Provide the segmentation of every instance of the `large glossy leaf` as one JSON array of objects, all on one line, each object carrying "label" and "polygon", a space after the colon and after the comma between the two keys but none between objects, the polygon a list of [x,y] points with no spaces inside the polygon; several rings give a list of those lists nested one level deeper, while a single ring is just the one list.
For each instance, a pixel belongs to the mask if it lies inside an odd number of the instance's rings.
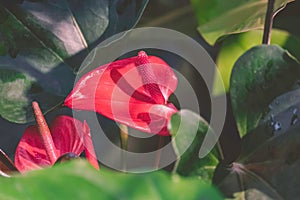
[{"label": "large glossy leaf", "polygon": [[[0,29],[1,39],[5,45],[6,53],[5,55],[0,57],[1,69],[8,69],[18,71],[24,73],[27,77],[40,83],[40,85],[48,91],[58,95],[64,95],[71,89],[74,76],[72,70],[67,64],[63,62],[61,57],[51,49],[46,47],[43,41],[37,38],[42,33],[35,33],[27,27],[6,7],[6,3],[1,1],[0,7],[1,19]],[[26,15],[22,18],[26,19]],[[12,3],[7,5],[14,5]],[[22,13],[19,11],[15,13]]]},{"label": "large glossy leaf", "polygon": [[280,135],[285,134],[289,131],[297,127],[299,128],[299,123],[298,110],[300,110],[300,99],[299,101],[300,93],[300,89],[294,90],[277,97],[270,103],[266,112],[261,119],[257,128],[252,131],[243,137],[243,144],[241,153],[240,160],[245,160],[242,158],[246,157],[256,151],[259,147],[264,145],[269,140],[271,140]]},{"label": "large glossy leaf", "polygon": [[[100,42],[108,37],[125,29],[131,28],[137,22],[148,0],[144,0],[139,3],[135,1],[110,1],[106,0],[92,1],[56,1],[52,0],[48,1],[21,1],[17,4],[16,1],[0,0],[0,68],[14,70],[18,72],[22,72],[27,79],[36,81],[41,88],[41,90],[64,97],[70,92],[74,82],[74,75],[73,70],[76,70],[90,50]],[[15,88],[15,92],[22,94],[22,102],[10,101],[6,102],[7,106],[16,107],[26,115],[31,116],[32,114],[28,107],[31,99],[27,97],[32,95],[32,91]],[[30,117],[20,116],[20,119],[16,118],[8,118],[5,116],[12,115],[5,110],[1,112],[3,117],[14,122],[25,122],[31,119]],[[60,101],[52,102],[47,102],[47,99],[40,103],[45,112],[50,109]]]},{"label": "large glossy leaf", "polygon": [[33,172],[21,177],[19,176],[8,178],[0,178],[0,185],[1,189],[0,198],[3,199],[62,199],[138,199],[211,199],[217,200],[222,199],[219,193],[209,185],[196,178],[182,178],[177,175],[172,176],[164,172],[156,172],[145,174],[126,174],[104,169],[104,168],[99,171],[95,171],[88,163],[81,160],[66,163],[47,169]]},{"label": "large glossy leaf", "polygon": [[[198,20],[199,25],[198,30],[202,35],[207,42],[212,45],[217,41],[217,39],[223,36],[247,31],[257,29],[262,29],[264,25],[264,22],[267,9],[268,0],[243,0],[245,1],[237,0],[226,0],[228,1],[220,0],[209,1],[205,0],[191,0],[195,10]],[[275,0],[275,10],[277,10],[293,0]]]},{"label": "large glossy leaf", "polygon": [[[182,110],[172,115],[171,119],[168,126],[172,136],[173,136],[172,144],[175,150],[175,152],[179,157],[175,166],[174,171],[182,175],[187,176],[198,176],[209,181],[211,181],[213,173],[220,159],[216,149],[213,149],[207,156],[203,158],[199,158],[199,151],[202,145],[204,139],[209,129],[209,125],[203,118],[189,110]],[[209,132],[210,134],[214,132]]]},{"label": "large glossy leaf", "polygon": [[263,116],[259,123],[260,125],[261,126],[267,124],[275,136],[280,135],[284,133],[291,128],[297,125],[298,125],[299,120],[300,102],[300,90],[296,88],[296,90],[291,91],[284,94],[280,96],[275,98],[268,107],[268,112],[265,114]]},{"label": "large glossy leaf", "polygon": [[284,50],[277,46],[271,45],[262,45],[260,46],[254,47],[241,56],[235,64],[232,73],[231,79],[230,94],[235,118],[240,135],[244,135],[256,127],[263,113],[267,111],[268,106],[274,98],[297,87],[297,83],[300,76],[300,64]]},{"label": "large glossy leaf", "polygon": [[242,140],[242,152],[238,160],[232,164],[232,166],[225,167],[221,165],[217,168],[215,176],[215,181],[226,196],[239,196],[243,199],[297,199],[300,194],[295,186],[300,184],[300,175],[299,171],[300,163],[300,136],[299,132],[300,128],[295,117],[295,109],[298,109],[300,105],[299,100],[294,99],[299,97],[299,90],[282,95],[270,104],[272,108],[266,118],[267,120],[262,120],[259,127],[245,136]]},{"label": "large glossy leaf", "polygon": [[[217,56],[216,63],[223,79],[226,91],[230,90],[229,89],[231,72],[234,65],[238,58],[248,50],[253,47],[260,44],[262,39],[263,34],[263,30],[254,30],[244,33],[236,34],[228,36],[223,42],[220,51]],[[287,32],[282,30],[277,29],[273,29],[272,31],[271,44],[276,44],[287,50],[294,56],[300,59],[300,40],[298,37],[291,35]],[[220,95],[224,88],[218,88],[216,83],[214,90],[215,94]]]}]

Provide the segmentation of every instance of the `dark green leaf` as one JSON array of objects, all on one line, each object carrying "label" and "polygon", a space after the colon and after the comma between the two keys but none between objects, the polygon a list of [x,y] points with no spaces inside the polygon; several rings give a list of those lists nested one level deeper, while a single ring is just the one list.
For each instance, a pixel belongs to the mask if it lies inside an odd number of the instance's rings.
[{"label": "dark green leaf", "polygon": [[258,127],[243,137],[243,144],[241,153],[241,157],[245,157],[245,155],[249,155],[251,154],[262,145],[263,145],[269,140],[280,135],[284,134],[298,125],[299,120],[298,116],[298,112],[300,109],[300,90],[298,89],[288,92],[276,98],[270,103],[268,107],[268,111],[264,114],[259,123]]},{"label": "dark green leaf", "polygon": [[63,98],[44,91],[42,87],[38,85],[38,83],[21,73],[13,70],[5,69],[0,69],[0,115],[6,119],[10,121],[24,123],[28,121],[32,121],[34,119],[32,113],[32,108],[29,106],[33,100],[41,102],[41,107],[43,111],[47,111],[47,109],[56,104],[63,101]]},{"label": "dark green leaf", "polygon": [[258,127],[246,135],[242,140],[242,151],[238,160],[230,167],[218,166],[215,177],[215,181],[227,196],[235,195],[236,199],[239,195],[243,199],[297,199],[299,192],[292,186],[300,184],[299,180],[300,174],[297,172],[300,164],[299,137],[298,110],[300,106],[299,98],[300,94],[300,90],[298,89],[284,94],[274,99],[269,106],[269,111],[260,122]]},{"label": "dark green leaf", "polygon": [[[300,127],[295,125],[291,126],[282,133],[278,134],[271,127],[267,120],[264,124],[262,124],[252,132],[246,135],[242,140],[243,149],[239,159],[230,167],[218,166],[215,176],[215,182],[224,194],[229,197],[238,195],[244,197],[241,199],[298,199],[300,194],[298,189],[294,186],[300,185],[300,175],[299,171],[300,163],[300,133],[299,135]],[[275,116],[284,119],[291,119],[285,115],[288,113],[280,113],[281,116]],[[290,112],[288,108],[286,112]]]},{"label": "dark green leaf", "polygon": [[[249,32],[232,35],[228,37],[224,40],[216,61],[216,63],[221,74],[223,79],[226,91],[230,90],[229,89],[229,85],[231,73],[234,64],[241,55],[251,48],[257,45],[261,44],[263,34],[263,30],[254,30]],[[287,50],[294,56],[300,59],[300,39],[294,36],[289,34],[288,32],[276,29],[273,29],[272,32],[271,44],[276,44]],[[219,88],[215,87],[214,90],[215,94],[220,94],[223,88]]]},{"label": "dark green leaf", "polygon": [[203,179],[210,181],[212,177],[215,168],[218,163],[218,155],[215,149],[209,153],[205,158],[199,158],[199,152],[204,139],[207,134],[212,134],[213,132],[208,133],[209,127],[208,123],[201,117],[195,113],[188,110],[181,110],[172,116],[168,127],[173,137],[172,143],[176,153],[179,158],[177,162],[174,170],[178,173],[182,175],[189,176],[199,176]]},{"label": "dark green leaf", "polygon": [[[63,60],[64,57],[60,57],[66,53],[60,52],[56,53],[52,48],[46,47],[47,43],[43,41],[41,37],[47,37],[46,33],[36,32],[23,19],[31,20],[35,22],[33,16],[21,15],[22,10],[12,10],[18,6],[13,7],[14,4],[8,4],[0,1],[0,6],[1,14],[4,19],[0,25],[0,30],[2,42],[5,44],[6,54],[0,57],[0,69],[8,69],[18,71],[23,73],[35,80],[44,88],[51,93],[58,95],[66,95],[72,88],[74,79],[74,75],[71,69]],[[64,44],[61,40],[59,45],[63,46]],[[53,27],[55,27],[54,23]]]},{"label": "dark green leaf", "polygon": [[298,62],[285,51],[278,46],[270,45],[261,45],[251,49],[241,56],[235,64],[232,73],[230,87],[230,93],[234,115],[237,123],[238,130],[242,136],[256,127],[264,112],[267,112],[268,106],[274,98],[297,87],[297,83],[300,76],[300,66]]},{"label": "dark green leaf", "polygon": [[[254,0],[226,0],[228,1],[220,0],[209,1],[205,0],[192,0],[192,3],[195,9],[198,20],[199,25],[198,30],[202,35],[207,42],[212,45],[217,41],[217,39],[225,35],[244,32],[251,30],[258,29],[262,29],[264,25],[264,21],[266,13],[268,1]],[[294,0],[275,0],[275,11],[289,2]]]},{"label": "dark green leaf", "polygon": [[299,120],[300,102],[300,90],[298,89],[288,92],[274,99],[270,105],[268,107],[268,113],[264,115],[260,122],[261,125],[266,124],[270,127],[275,135],[279,135],[284,133],[289,129],[294,126],[298,124]]},{"label": "dark green leaf", "polygon": [[94,170],[87,162],[80,160],[61,164],[48,169],[31,172],[23,176],[17,176],[9,178],[0,178],[0,185],[1,189],[0,198],[5,199],[17,200],[22,199],[85,199],[131,199],[129,200],[139,199],[211,199],[215,200],[222,199],[219,193],[212,187],[197,178],[182,178],[177,175],[171,175],[164,172],[154,172],[146,174],[129,174],[121,173],[109,170],[103,168],[99,171]]},{"label": "dark green leaf", "polygon": [[[127,1],[119,0],[112,1],[104,0],[94,1],[90,0],[86,1],[56,1],[52,0],[48,1],[29,1],[13,2],[6,0],[0,0],[0,69],[7,69],[23,73],[25,78],[39,86],[41,90],[54,96],[62,96],[55,101],[51,98],[47,98],[43,97],[43,101],[39,102],[45,111],[49,110],[59,103],[71,90],[73,86],[75,77],[73,71],[77,69],[89,51],[103,40],[112,35],[122,30],[128,29],[135,25],[148,1],[144,0],[138,5],[137,1]],[[21,95],[22,103],[8,100],[8,98],[4,99],[6,107],[13,107],[19,111],[19,116],[9,109],[0,110],[1,116],[13,122],[21,123],[29,121],[32,117],[32,113],[30,107],[30,97],[37,95],[28,89],[32,84],[28,83],[26,87],[10,89],[10,93],[15,92]]]}]

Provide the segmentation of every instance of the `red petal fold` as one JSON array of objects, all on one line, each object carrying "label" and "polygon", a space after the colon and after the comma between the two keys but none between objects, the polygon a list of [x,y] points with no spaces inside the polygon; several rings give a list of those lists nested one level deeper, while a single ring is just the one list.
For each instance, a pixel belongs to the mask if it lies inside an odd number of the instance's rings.
[{"label": "red petal fold", "polygon": [[[157,84],[166,102],[162,102],[157,99],[153,98],[145,88],[142,76],[148,76],[138,71],[137,61],[137,57],[129,58],[113,62],[99,67],[86,74],[78,81],[73,90],[65,100],[64,104],[73,109],[94,111],[116,121],[145,132],[163,135],[170,135],[166,129],[166,125],[170,115],[178,110],[173,106],[167,106],[167,101],[170,95],[175,91],[177,84],[177,79],[172,69],[160,58],[153,56],[148,56],[149,60],[151,64],[146,66],[151,68],[155,78],[155,84]],[[163,105],[159,107],[159,116],[154,113],[150,114],[154,105]],[[145,84],[154,84],[150,82]]]},{"label": "red petal fold", "polygon": [[55,145],[56,150],[59,156],[69,152],[73,153],[79,156],[83,151],[84,149],[83,142],[80,136],[81,133],[80,133],[83,129],[83,123],[80,121],[72,117],[64,115],[63,115],[56,117],[52,123],[50,129],[53,141]]},{"label": "red petal fold", "polygon": [[25,131],[17,147],[15,154],[15,160],[14,158],[15,165],[20,172],[42,168],[42,167],[51,165],[51,163],[44,146],[42,142],[42,138],[41,138],[37,128],[36,126],[29,126]]},{"label": "red petal fold", "polygon": [[[78,120],[73,118],[69,116],[57,116],[54,120],[50,128],[51,134],[55,147],[56,155],[59,157],[66,153],[70,152],[75,154],[79,156],[83,151],[85,149],[82,137],[84,136],[83,129],[84,131],[84,124]],[[50,160],[47,154],[39,132],[36,126],[31,126],[26,129],[24,134],[21,139],[17,147],[15,155],[15,164],[19,171],[22,172],[30,170],[38,169],[46,166],[50,166],[51,164]],[[88,127],[86,123],[85,125],[87,127]]]}]

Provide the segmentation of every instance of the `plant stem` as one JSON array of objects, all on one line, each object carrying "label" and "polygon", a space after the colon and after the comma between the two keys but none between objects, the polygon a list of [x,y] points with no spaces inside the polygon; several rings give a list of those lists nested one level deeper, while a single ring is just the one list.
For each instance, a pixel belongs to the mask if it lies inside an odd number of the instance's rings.
[{"label": "plant stem", "polygon": [[57,110],[64,107],[63,103],[65,102],[63,101],[61,101],[57,104],[53,106],[55,107],[53,107],[48,110],[44,112],[44,116],[45,115],[49,113]]},{"label": "plant stem", "polygon": [[224,156],[222,148],[220,143],[218,140],[217,144],[217,148],[219,155],[222,161],[223,160],[224,160],[225,157]]},{"label": "plant stem", "polygon": [[51,164],[53,164],[55,163],[57,159],[57,155],[56,155],[54,142],[53,142],[50,130],[42,113],[38,103],[34,101],[33,103],[32,101],[32,106],[33,108],[36,121],[38,130],[41,136],[43,143],[45,147],[46,152],[51,162]]},{"label": "plant stem", "polygon": [[2,150],[1,148],[0,150],[0,172],[2,171],[4,173],[9,174],[9,173],[18,171],[18,170],[15,166],[11,160]]},{"label": "plant stem", "polygon": [[124,171],[125,171],[127,167],[126,162],[126,153],[128,149],[128,127],[126,125],[120,124],[119,123],[120,131],[121,148],[122,149],[123,149],[121,157],[122,157],[122,167]]},{"label": "plant stem", "polygon": [[273,23],[273,13],[275,0],[268,0],[267,10],[265,18],[264,31],[263,35],[262,44],[270,44],[271,34]]},{"label": "plant stem", "polygon": [[158,168],[159,170],[159,165],[161,157],[161,150],[162,152],[161,148],[163,147],[164,142],[164,138],[163,136],[159,136],[159,141],[158,146],[157,155],[154,168],[157,170]]}]

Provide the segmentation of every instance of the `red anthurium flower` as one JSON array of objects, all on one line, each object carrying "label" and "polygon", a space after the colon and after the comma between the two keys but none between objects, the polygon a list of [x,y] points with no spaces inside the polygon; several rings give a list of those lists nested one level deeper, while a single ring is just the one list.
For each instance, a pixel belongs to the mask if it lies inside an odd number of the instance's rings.
[{"label": "red anthurium flower", "polygon": [[28,126],[17,147],[15,155],[15,165],[20,172],[37,169],[47,166],[51,166],[63,155],[67,153],[72,153],[78,156],[84,151],[85,151],[87,159],[96,169],[99,169],[98,163],[96,157],[91,139],[90,131],[86,122],[82,123],[82,122],[69,116],[59,116],[55,118],[49,130],[48,126],[37,103],[33,101],[33,106],[37,124],[37,126]]},{"label": "red anthurium flower", "polygon": [[177,79],[173,71],[166,62],[159,58],[154,56],[147,56],[146,52],[140,51],[138,56],[120,60],[101,66],[84,75],[77,83],[73,90],[65,100],[64,104],[73,109],[95,111],[111,119],[142,131],[162,135],[170,135],[166,127],[171,115],[178,110],[172,104],[167,102],[169,97],[175,90],[177,85]]}]

